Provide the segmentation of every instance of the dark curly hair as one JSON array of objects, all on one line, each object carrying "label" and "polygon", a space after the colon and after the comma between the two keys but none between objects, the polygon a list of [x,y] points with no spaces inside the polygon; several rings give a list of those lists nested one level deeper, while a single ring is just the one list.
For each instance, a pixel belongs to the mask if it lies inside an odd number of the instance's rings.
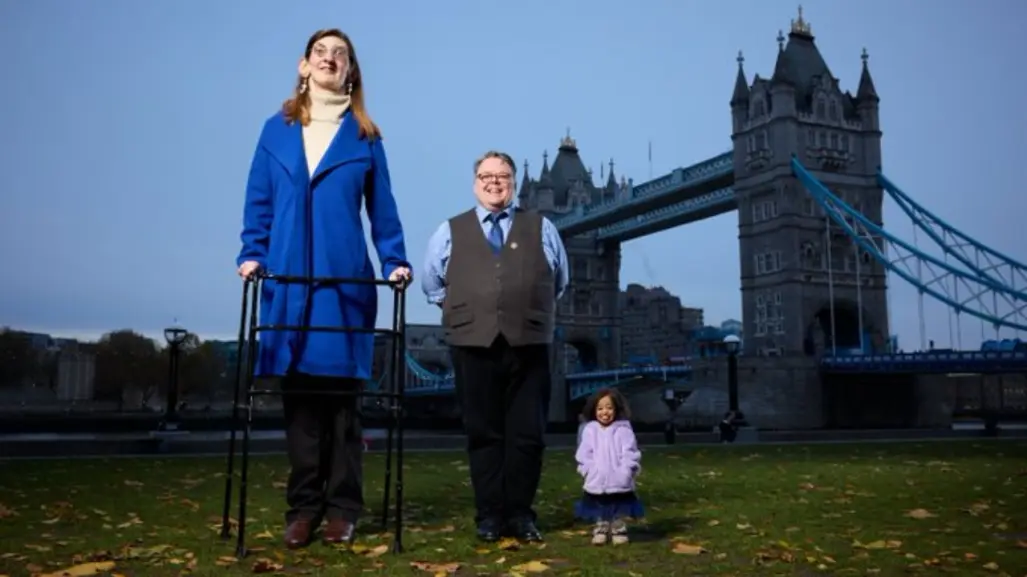
[{"label": "dark curly hair", "polygon": [[602,388],[595,392],[587,401],[583,409],[581,416],[584,422],[596,420],[596,411],[598,402],[602,399],[606,397],[610,398],[613,404],[615,413],[615,420],[630,420],[630,408],[626,399],[622,393],[618,390],[613,388]]}]

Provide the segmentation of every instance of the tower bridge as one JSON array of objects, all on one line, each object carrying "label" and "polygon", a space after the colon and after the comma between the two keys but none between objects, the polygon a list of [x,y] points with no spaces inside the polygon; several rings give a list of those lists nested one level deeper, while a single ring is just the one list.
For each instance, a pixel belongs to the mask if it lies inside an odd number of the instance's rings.
[{"label": "tower bridge", "polygon": [[[616,173],[613,160],[597,185],[569,134],[561,140],[554,159],[544,152],[538,178],[533,178],[525,161],[518,199],[521,206],[537,209],[548,216],[564,236],[570,263],[571,286],[558,304],[555,367],[566,388],[554,390],[553,415],[566,414],[566,402],[585,396],[600,386],[628,386],[657,379],[680,384],[690,382],[702,360],[673,367],[622,367],[620,356],[619,276],[622,242],[732,211],[738,214],[744,357],[805,357],[814,371],[918,371],[922,373],[1027,371],[1027,354],[1019,344],[999,350],[904,354],[891,350],[886,274],[917,287],[921,318],[920,351],[929,351],[923,320],[924,297],[946,304],[958,328],[963,321],[979,322],[1000,341],[999,330],[1027,331],[1027,265],[982,244],[924,208],[883,174],[881,153],[880,99],[864,48],[855,92],[846,90],[819,53],[810,24],[800,14],[786,35],[778,34],[776,63],[770,77],[747,77],[742,54],[738,54],[736,79],[728,104],[730,116],[730,150],[639,184]],[[882,214],[885,194],[894,199],[915,226],[944,256],[940,259],[883,228]],[[438,395],[452,390],[451,375],[430,371],[408,357],[409,390]],[[586,366],[595,370],[573,371],[570,366]]]}]

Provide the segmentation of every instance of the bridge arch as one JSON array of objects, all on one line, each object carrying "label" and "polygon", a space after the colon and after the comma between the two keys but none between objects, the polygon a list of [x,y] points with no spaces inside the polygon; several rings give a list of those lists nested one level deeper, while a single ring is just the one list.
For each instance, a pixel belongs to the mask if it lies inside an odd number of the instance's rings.
[{"label": "bridge arch", "polygon": [[[805,329],[804,342],[804,351],[808,356],[830,355],[834,347],[840,352],[860,349],[861,342],[860,328],[862,328],[865,347],[873,351],[881,346],[879,331],[873,325],[872,318],[865,306],[861,312],[856,302],[849,299],[834,299],[833,320],[830,301],[823,302],[815,308]],[[832,343],[832,335],[836,342]]]},{"label": "bridge arch", "polygon": [[562,353],[565,372],[570,373],[590,371],[601,367],[598,340],[587,335],[575,334],[563,339],[563,349]]}]

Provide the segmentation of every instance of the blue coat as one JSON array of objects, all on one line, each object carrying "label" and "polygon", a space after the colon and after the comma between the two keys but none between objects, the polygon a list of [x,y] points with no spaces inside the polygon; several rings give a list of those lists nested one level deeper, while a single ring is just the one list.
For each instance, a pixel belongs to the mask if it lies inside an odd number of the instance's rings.
[{"label": "blue coat", "polygon": [[[287,124],[280,112],[265,122],[252,162],[246,191],[241,250],[237,263],[254,260],[271,274],[322,277],[374,278],[361,219],[361,206],[366,202],[371,234],[385,279],[398,266],[408,266],[403,233],[392,191],[385,153],[380,139],[368,140],[359,136],[358,123],[349,111],[312,177],[308,172],[300,123]],[[256,370],[258,375],[282,375],[292,371],[314,375],[369,379],[373,357],[373,334],[310,332],[263,331],[260,336],[260,350]],[[370,285],[309,286],[265,281],[261,295],[260,325],[375,327],[377,312],[377,287]]]}]

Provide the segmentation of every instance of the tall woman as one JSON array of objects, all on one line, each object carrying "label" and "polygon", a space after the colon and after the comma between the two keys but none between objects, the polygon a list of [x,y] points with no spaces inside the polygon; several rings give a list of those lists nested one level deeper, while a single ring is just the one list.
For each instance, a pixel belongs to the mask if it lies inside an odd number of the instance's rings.
[{"label": "tall woman", "polygon": [[[264,125],[251,166],[246,192],[238,274],[246,279],[261,269],[277,275],[325,277],[374,278],[361,220],[361,206],[365,205],[383,276],[393,281],[412,280],[380,132],[365,108],[361,71],[351,41],[342,31],[334,29],[318,31],[309,38],[301,61],[295,92]],[[324,521],[323,540],[329,543],[350,542],[362,505],[362,437],[355,397],[283,396],[290,475],[288,480],[285,543],[290,549],[305,546]],[[369,378],[373,355],[373,334],[269,331],[261,333],[256,374],[281,377],[283,390],[327,390],[356,389]],[[377,314],[377,291],[373,285],[307,285],[269,282],[264,283],[260,307],[261,323],[300,326],[338,326],[374,328]]]}]

